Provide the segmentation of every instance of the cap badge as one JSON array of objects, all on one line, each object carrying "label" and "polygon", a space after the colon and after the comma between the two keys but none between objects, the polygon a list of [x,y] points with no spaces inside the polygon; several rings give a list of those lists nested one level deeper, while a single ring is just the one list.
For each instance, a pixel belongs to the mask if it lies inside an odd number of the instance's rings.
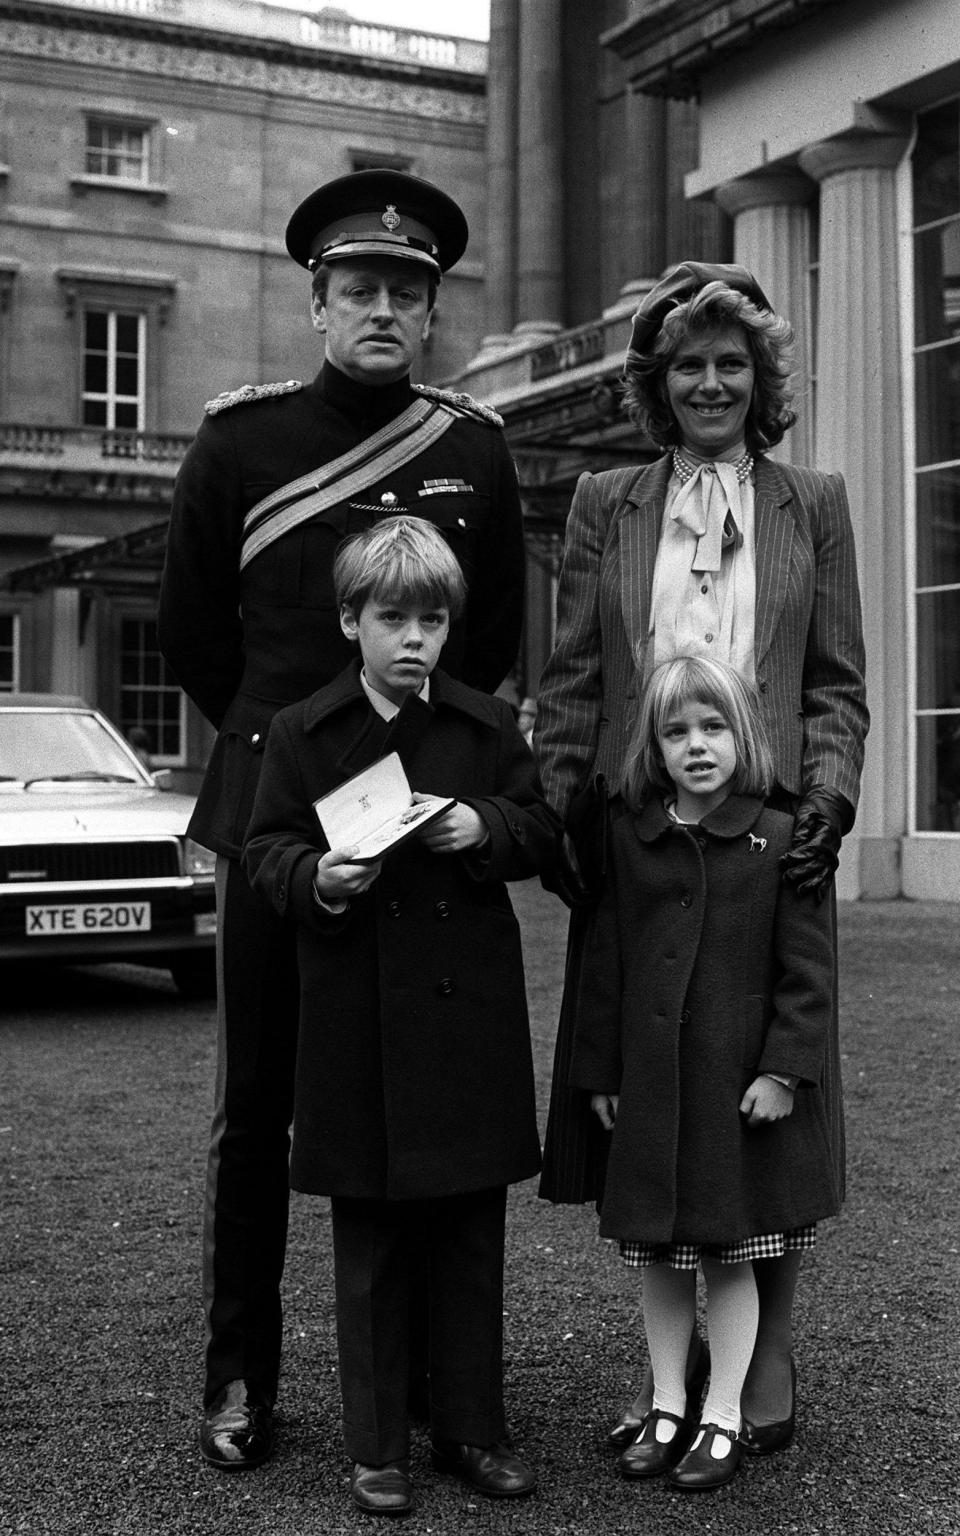
[{"label": "cap badge", "polygon": [[401,222],[400,216],[398,214],[395,205],[388,204],[386,210],[381,216],[381,222],[388,231],[392,232],[396,230]]}]

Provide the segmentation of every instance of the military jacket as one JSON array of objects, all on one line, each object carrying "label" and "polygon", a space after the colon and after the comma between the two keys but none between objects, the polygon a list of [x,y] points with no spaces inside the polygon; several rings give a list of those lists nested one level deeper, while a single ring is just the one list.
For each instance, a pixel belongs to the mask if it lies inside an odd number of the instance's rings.
[{"label": "military jacket", "polygon": [[176,479],[159,613],[160,647],[178,681],[219,732],[191,826],[192,836],[218,851],[237,857],[246,827],[270,722],[277,709],[305,697],[335,677],[351,659],[352,649],[340,630],[332,579],[333,558],[341,540],[384,516],[406,511],[429,519],[443,531],[463,567],[469,590],[465,613],[452,628],[440,662],[448,672],[483,691],[493,691],[515,662],[522,619],[524,552],[517,476],[503,434],[492,414],[466,408],[440,439],[382,481],[285,534],[240,570],[244,515],[272,492],[351,450],[406,409],[415,397],[408,379],[375,388],[354,382],[327,363],[311,384],[245,391],[212,403]]}]

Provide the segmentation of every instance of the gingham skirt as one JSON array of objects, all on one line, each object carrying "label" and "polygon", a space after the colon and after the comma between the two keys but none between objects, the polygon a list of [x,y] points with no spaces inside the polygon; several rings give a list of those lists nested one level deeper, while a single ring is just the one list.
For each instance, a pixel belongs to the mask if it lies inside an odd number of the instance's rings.
[{"label": "gingham skirt", "polygon": [[702,1255],[730,1264],[756,1260],[781,1258],[786,1252],[812,1250],[816,1243],[816,1224],[781,1232],[756,1235],[729,1244],[657,1243],[620,1240],[620,1254],[629,1267],[643,1267],[665,1262],[676,1269],[696,1269]]}]

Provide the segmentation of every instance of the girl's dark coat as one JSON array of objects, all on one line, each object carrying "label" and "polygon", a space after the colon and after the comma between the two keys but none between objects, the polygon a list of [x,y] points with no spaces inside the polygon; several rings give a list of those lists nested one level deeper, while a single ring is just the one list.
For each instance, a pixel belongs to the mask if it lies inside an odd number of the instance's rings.
[{"label": "girl's dark coat", "polygon": [[[556,825],[543,800],[533,760],[506,704],[434,671],[428,704],[410,699],[389,727],[369,707],[355,664],[329,686],[275,716],[243,858],[254,887],[282,914],[298,922],[301,1005],[291,1175],[296,1190],[347,1197],[403,1199],[442,1196],[500,1185],[533,1176],[541,1165],[519,930],[503,881],[526,878],[548,868],[555,856]],[[465,800],[479,812],[491,836],[483,856],[432,854],[414,837],[388,855],[373,886],[339,917],[326,914],[313,897],[312,881],[318,855],[327,849],[312,802],[391,749],[399,751],[412,789]]]},{"label": "girl's dark coat", "polygon": [[[572,1085],[620,1096],[601,1210],[601,1235],[628,1239],[719,1243],[814,1222],[838,1210],[820,1082],[831,1007],[834,959],[829,904],[818,905],[780,880],[779,857],[789,847],[793,819],[748,797],[731,797],[698,826],[678,827],[655,800],[635,816],[617,801],[610,834],[610,871],[579,993]],[[771,1125],[750,1129],[738,1108],[754,1077],[765,1071],[799,1075],[792,1115]]]}]

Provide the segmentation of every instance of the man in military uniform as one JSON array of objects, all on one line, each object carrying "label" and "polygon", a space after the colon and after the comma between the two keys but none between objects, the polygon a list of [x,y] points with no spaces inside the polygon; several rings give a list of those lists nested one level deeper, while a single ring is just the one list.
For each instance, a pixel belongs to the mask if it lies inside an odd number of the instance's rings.
[{"label": "man in military uniform", "polygon": [[212,400],[176,481],[159,613],[160,646],[178,681],[219,733],[190,827],[191,836],[217,852],[219,1055],[204,1234],[204,1291],[207,1327],[206,1386],[200,1441],[204,1458],[223,1469],[253,1468],[272,1451],[282,1325],[280,1291],[287,1228],[289,1143],[298,999],[294,935],[251,890],[238,863],[271,719],[278,709],[313,692],[339,673],[351,657],[334,600],[331,563],[340,540],[384,516],[406,510],[433,521],[448,539],[468,578],[469,600],[440,657],[443,668],[472,685],[493,692],[517,656],[522,613],[524,559],[517,477],[496,414],[465,397],[410,384],[410,368],[429,329],[438,283],[465,250],[468,226],[459,207],[435,186],[400,173],[369,170],[340,178],[309,195],[289,221],[286,238],[290,255],[313,273],[312,322],[325,341],[325,361],[314,381],[249,386]]}]

